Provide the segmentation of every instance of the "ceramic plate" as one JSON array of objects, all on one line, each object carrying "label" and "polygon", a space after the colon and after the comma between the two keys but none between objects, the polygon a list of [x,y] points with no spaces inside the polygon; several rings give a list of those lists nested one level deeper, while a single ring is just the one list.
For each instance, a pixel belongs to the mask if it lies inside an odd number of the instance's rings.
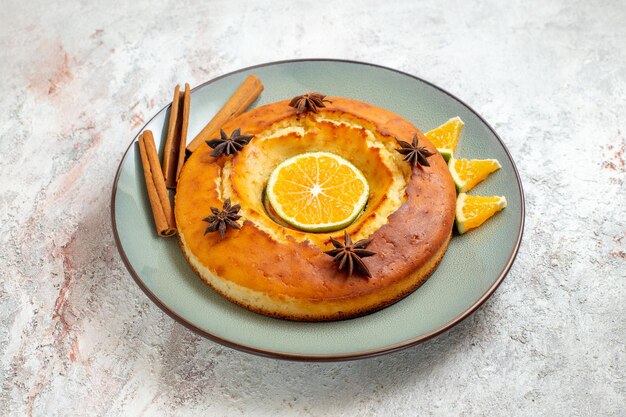
[{"label": "ceramic plate", "polygon": [[[361,100],[396,112],[425,132],[456,116],[460,116],[465,123],[455,155],[467,158],[498,158],[503,168],[470,192],[476,195],[505,195],[509,206],[481,227],[462,236],[454,237],[440,266],[424,285],[403,300],[378,312],[356,319],[325,323],[300,323],[270,318],[250,312],[222,298],[203,283],[187,264],[174,238],[164,239],[156,236],[142,173],[136,137],[122,159],[114,183],[112,198],[112,223],[118,249],[130,273],[150,299],[177,321],[201,335],[228,346],[253,353],[281,358],[307,360],[334,360],[359,358],[393,351],[413,345],[444,332],[471,314],[493,293],[509,270],[519,247],[524,223],[524,200],[519,176],[510,155],[494,130],[470,107],[442,89],[412,75],[372,64],[332,60],[318,59],[276,62],[243,69],[211,80],[192,90],[188,138],[194,137],[250,73],[257,74],[266,87],[254,106],[259,106],[311,91]],[[157,146],[163,148],[169,112],[168,106],[155,115],[143,128],[152,130]]]}]

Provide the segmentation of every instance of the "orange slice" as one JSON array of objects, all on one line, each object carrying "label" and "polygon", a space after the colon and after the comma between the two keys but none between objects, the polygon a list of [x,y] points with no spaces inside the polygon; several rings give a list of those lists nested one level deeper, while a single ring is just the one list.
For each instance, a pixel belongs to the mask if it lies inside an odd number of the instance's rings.
[{"label": "orange slice", "polygon": [[277,215],[288,224],[298,229],[313,232],[323,232],[341,229],[352,223],[363,210],[369,196],[369,186],[363,174],[350,162],[334,154],[326,152],[315,152],[297,155],[286,160],[277,166],[271,174],[266,189],[266,197]]},{"label": "orange slice", "polygon": [[453,156],[448,163],[450,171],[456,186],[458,192],[467,192],[494,172],[501,168],[500,163],[495,159],[475,160],[461,159],[455,159]]},{"label": "orange slice", "polygon": [[457,198],[456,209],[456,221],[457,229],[461,235],[471,229],[478,227],[495,214],[505,208],[507,204],[506,198],[498,196],[472,196],[464,193],[460,193]]},{"label": "orange slice", "polygon": [[457,116],[448,120],[447,122],[430,131],[425,134],[426,138],[433,143],[439,152],[447,162],[451,158],[458,142],[462,128],[464,124],[462,120]]}]

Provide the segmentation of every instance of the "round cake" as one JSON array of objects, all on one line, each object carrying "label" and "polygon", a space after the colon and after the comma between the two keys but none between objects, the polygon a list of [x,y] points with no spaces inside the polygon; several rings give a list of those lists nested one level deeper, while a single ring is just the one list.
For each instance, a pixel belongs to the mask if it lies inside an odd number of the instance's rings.
[{"label": "round cake", "polygon": [[[186,162],[178,182],[175,200],[175,212],[180,246],[189,263],[203,281],[224,297],[250,310],[270,316],[292,320],[311,321],[328,321],[360,316],[388,306],[414,291],[432,274],[444,255],[451,237],[455,213],[455,187],[445,161],[417,128],[398,115],[367,103],[341,97],[327,97],[330,101],[312,111],[302,111],[287,100],[256,108],[228,122],[222,129],[228,134],[238,129],[245,139],[235,152],[218,156],[208,143],[197,149]],[[338,155],[357,167],[369,183],[369,195],[364,211],[344,229],[320,233],[308,232],[281,224],[268,212],[264,199],[267,182],[274,169],[285,160],[309,152],[326,152]],[[354,243],[367,238],[369,255],[360,261],[367,267],[367,274],[359,273],[349,274],[347,268],[340,269],[334,257],[326,253],[337,247],[333,242],[344,242],[346,233]],[[229,226],[216,233],[207,233],[207,217],[222,210],[226,201],[239,209]],[[427,152],[427,165],[411,164],[406,153],[398,152],[399,141],[411,142],[414,137]]]}]

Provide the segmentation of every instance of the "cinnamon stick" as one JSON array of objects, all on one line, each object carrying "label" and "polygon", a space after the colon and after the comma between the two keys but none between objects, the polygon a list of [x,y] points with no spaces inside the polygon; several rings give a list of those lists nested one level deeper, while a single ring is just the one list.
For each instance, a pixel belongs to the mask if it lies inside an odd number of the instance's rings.
[{"label": "cinnamon stick", "polygon": [[178,158],[176,174],[175,178],[175,182],[177,182],[181,172],[183,165],[185,161],[185,151],[187,143],[187,138],[188,126],[190,107],[190,87],[187,82],[185,85],[185,91],[183,97],[182,122],[179,139],[179,143]]},{"label": "cinnamon stick", "polygon": [[167,136],[165,144],[162,169],[164,178],[167,188],[175,188],[176,184],[176,179],[180,138],[179,134],[180,128],[179,108],[180,100],[180,85],[176,85],[170,111]]},{"label": "cinnamon stick", "polygon": [[146,130],[140,136],[138,141],[144,175],[149,199],[157,232],[160,237],[169,237],[175,235],[177,231],[175,220],[172,208],[161,169],[157,152],[152,133],[150,130]]},{"label": "cinnamon stick", "polygon": [[187,151],[193,152],[202,144],[207,140],[216,137],[221,127],[228,121],[244,112],[256,99],[264,89],[263,85],[260,79],[254,75],[249,75],[246,79],[233,94],[224,105],[187,147]]}]

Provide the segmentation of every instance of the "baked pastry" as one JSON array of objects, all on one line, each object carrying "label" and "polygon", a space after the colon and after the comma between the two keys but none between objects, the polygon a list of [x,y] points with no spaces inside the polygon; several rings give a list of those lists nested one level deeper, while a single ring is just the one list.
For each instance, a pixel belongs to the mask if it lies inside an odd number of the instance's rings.
[{"label": "baked pastry", "polygon": [[[238,130],[247,137],[231,155],[212,156],[216,151],[209,146],[201,146],[188,159],[179,178],[175,200],[175,211],[180,247],[191,266],[203,281],[226,298],[250,310],[270,316],[292,320],[323,321],[351,318],[384,308],[411,293],[431,275],[443,257],[451,237],[455,214],[455,187],[445,161],[417,128],[397,114],[370,104],[346,98],[330,97],[330,101],[310,111],[290,105],[289,100],[269,104],[240,115],[222,127],[226,133]],[[347,159],[362,172],[369,185],[370,194],[364,212],[346,228],[332,232],[312,233],[278,224],[268,213],[264,205],[264,189],[274,168],[286,159],[307,152],[329,152]],[[371,277],[357,273],[349,275],[346,269],[339,269],[333,257],[325,253],[333,248],[331,240],[343,241],[345,231],[355,241],[371,239],[367,250],[376,253],[363,260]],[[410,142],[415,136],[427,151],[429,166],[413,165],[405,161],[412,156],[398,152],[398,140]],[[206,219],[223,208],[227,199],[241,208],[228,220],[240,229],[229,227],[215,216],[209,225]],[[221,233],[205,233],[208,226]]]}]

